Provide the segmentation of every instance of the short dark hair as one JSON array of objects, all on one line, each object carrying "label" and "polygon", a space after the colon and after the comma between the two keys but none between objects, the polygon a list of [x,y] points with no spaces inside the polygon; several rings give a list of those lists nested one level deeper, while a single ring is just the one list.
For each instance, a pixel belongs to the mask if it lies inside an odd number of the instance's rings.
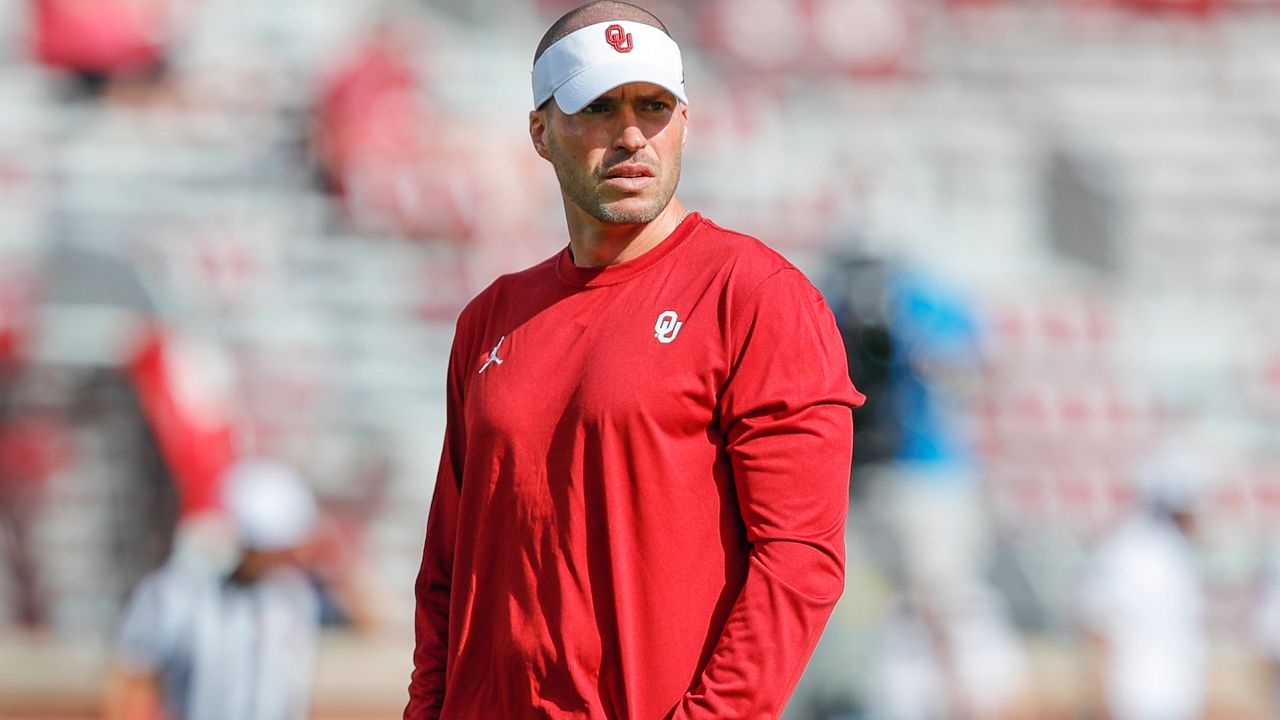
[{"label": "short dark hair", "polygon": [[535,52],[534,63],[551,46],[566,36],[584,27],[612,20],[622,20],[642,23],[657,28],[670,35],[664,24],[652,13],[635,5],[619,0],[595,0],[567,12],[554,22],[541,39]]}]

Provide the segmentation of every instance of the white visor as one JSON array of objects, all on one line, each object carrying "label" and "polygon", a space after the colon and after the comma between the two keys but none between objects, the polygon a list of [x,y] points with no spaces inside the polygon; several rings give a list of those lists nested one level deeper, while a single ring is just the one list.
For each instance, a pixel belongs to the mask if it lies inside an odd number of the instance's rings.
[{"label": "white visor", "polygon": [[670,91],[681,101],[687,103],[683,79],[683,68],[679,47],[665,32],[649,25],[627,21],[609,21],[584,27],[566,36],[547,48],[534,64],[532,76],[534,107],[539,107],[553,95],[560,109],[567,114],[575,114],[601,95],[621,85],[632,82],[646,82],[658,85]]}]

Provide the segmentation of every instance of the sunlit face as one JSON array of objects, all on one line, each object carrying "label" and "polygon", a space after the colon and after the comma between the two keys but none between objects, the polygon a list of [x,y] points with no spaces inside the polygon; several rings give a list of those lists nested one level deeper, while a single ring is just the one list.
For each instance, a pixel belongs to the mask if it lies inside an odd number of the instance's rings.
[{"label": "sunlit face", "polygon": [[281,569],[305,566],[305,550],[299,547],[276,550],[265,550],[247,549],[243,552],[240,565],[237,574],[247,581],[254,582]]},{"label": "sunlit face", "polygon": [[552,163],[567,202],[598,220],[610,224],[641,224],[653,221],[670,202],[679,180],[687,123],[687,107],[662,86],[646,83],[629,83],[605,93],[573,115],[564,114],[553,100],[530,114],[530,133],[538,153]]}]

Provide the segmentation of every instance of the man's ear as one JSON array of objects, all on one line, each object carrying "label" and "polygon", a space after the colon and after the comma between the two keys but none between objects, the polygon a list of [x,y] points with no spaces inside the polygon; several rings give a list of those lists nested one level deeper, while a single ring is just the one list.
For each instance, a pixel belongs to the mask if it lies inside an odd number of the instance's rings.
[{"label": "man's ear", "polygon": [[543,110],[535,109],[529,113],[529,132],[532,143],[538,155],[545,159],[550,160],[548,152],[546,148],[545,135],[547,128],[547,123],[546,112]]},{"label": "man's ear", "polygon": [[682,103],[680,107],[680,111],[683,116],[682,145],[682,150],[687,143],[689,125],[688,122],[688,105]]}]

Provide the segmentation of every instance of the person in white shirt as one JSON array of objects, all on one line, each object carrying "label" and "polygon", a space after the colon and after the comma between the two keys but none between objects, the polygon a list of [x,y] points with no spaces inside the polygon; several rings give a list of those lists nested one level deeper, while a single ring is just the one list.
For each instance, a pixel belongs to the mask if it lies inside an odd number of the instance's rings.
[{"label": "person in white shirt", "polygon": [[1262,673],[1266,678],[1268,701],[1272,718],[1280,718],[1280,533],[1270,539],[1260,584],[1258,599],[1253,611],[1251,639],[1259,660],[1262,664]]},{"label": "person in white shirt", "polygon": [[872,717],[890,720],[1010,720],[1024,716],[1028,700],[1028,665],[1025,648],[1009,615],[1006,603],[994,587],[978,576],[940,596],[926,596],[918,592],[898,592],[882,627],[867,702]]},{"label": "person in white shirt", "polygon": [[308,538],[317,513],[316,501],[304,483],[289,468],[259,459],[237,464],[225,479],[224,506],[240,544],[240,553],[230,572],[218,572],[216,563],[178,552],[139,584],[126,608],[108,681],[105,703],[107,719],[160,718],[167,720],[299,720],[308,716],[314,650],[319,626],[319,604],[316,589],[299,568],[299,551]]},{"label": "person in white shirt", "polygon": [[1160,462],[1145,472],[1142,504],[1099,544],[1089,561],[1082,588],[1081,618],[1088,637],[1093,678],[1107,717],[1116,720],[1189,720],[1202,716],[1205,699],[1207,644],[1203,589],[1192,542],[1195,524],[1195,506],[1205,479],[1195,463]]}]

